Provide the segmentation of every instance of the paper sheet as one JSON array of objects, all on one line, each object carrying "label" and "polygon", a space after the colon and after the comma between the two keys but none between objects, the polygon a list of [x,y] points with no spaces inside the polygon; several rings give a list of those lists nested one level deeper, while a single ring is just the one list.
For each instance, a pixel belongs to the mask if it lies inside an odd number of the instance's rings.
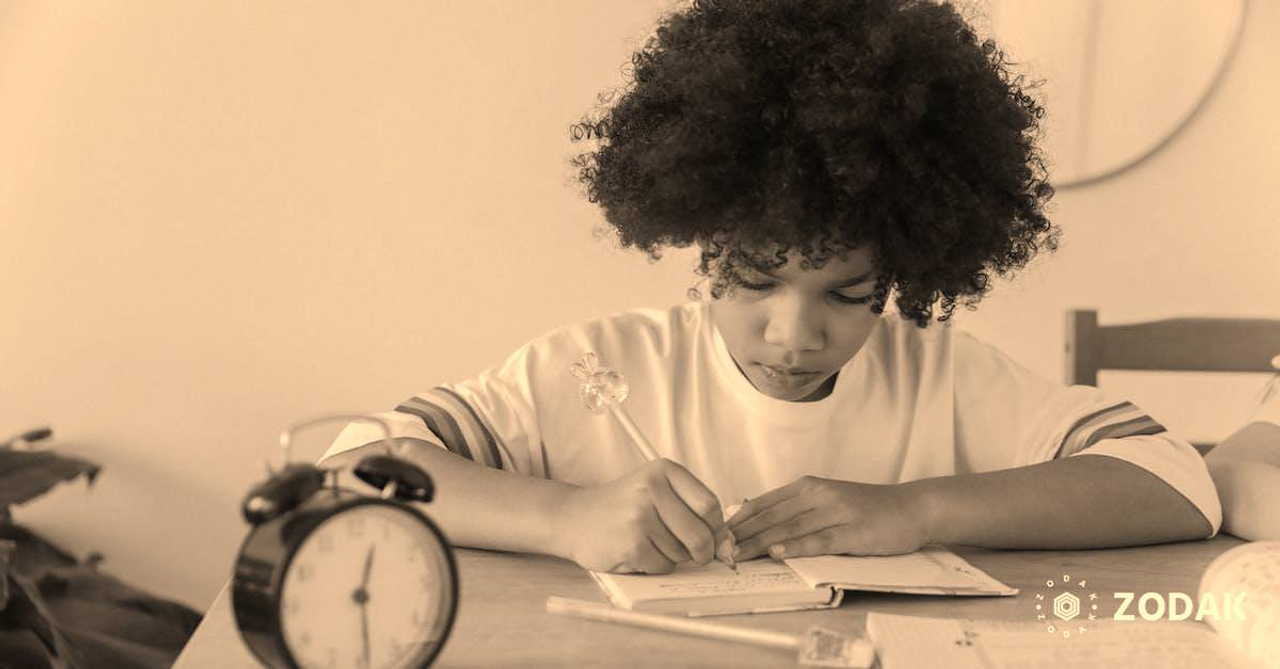
[{"label": "paper sheet", "polygon": [[597,579],[607,586],[604,581],[609,581],[631,602],[651,600],[758,594],[785,592],[809,593],[812,589],[786,565],[766,558],[739,563],[736,573],[721,562],[714,561],[705,566],[689,563],[680,564],[673,573],[665,575],[642,575],[596,574]]},{"label": "paper sheet", "polygon": [[787,559],[786,563],[811,587],[833,586],[845,589],[885,591],[921,594],[976,594],[1013,595],[1018,591],[996,580],[945,548],[930,546],[917,552],[903,555],[866,557],[844,556],[822,556]]},{"label": "paper sheet", "polygon": [[876,648],[882,669],[912,669],[920,667],[947,667],[957,669],[1097,669],[1101,667],[1199,669],[1205,667],[1248,668],[1253,666],[1243,655],[1220,638],[1207,626],[1192,622],[1109,622],[1093,623],[1088,632],[1069,638],[1049,633],[1040,623],[981,621],[903,616],[873,612],[868,615],[867,628]]},{"label": "paper sheet", "polygon": [[1228,594],[1245,594],[1239,608],[1245,619],[1240,621],[1234,617],[1207,618],[1208,622],[1228,641],[1259,661],[1270,662],[1269,666],[1280,667],[1280,541],[1264,541],[1242,545],[1225,552],[1211,563],[1201,580],[1198,598],[1215,597],[1220,602],[1226,601]]}]

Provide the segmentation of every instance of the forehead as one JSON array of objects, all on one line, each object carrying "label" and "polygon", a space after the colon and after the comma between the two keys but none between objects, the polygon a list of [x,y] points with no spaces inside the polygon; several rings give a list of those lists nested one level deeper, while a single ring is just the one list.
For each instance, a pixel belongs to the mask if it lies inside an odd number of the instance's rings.
[{"label": "forehead", "polygon": [[806,277],[843,279],[874,272],[874,255],[868,247],[863,246],[845,251],[842,258],[840,254],[830,256],[821,267],[806,267],[803,253],[794,249],[785,254],[786,263],[780,267],[774,267],[778,258],[773,254],[758,254],[753,256],[753,260],[763,262],[747,262],[760,270],[783,278],[796,277]]}]

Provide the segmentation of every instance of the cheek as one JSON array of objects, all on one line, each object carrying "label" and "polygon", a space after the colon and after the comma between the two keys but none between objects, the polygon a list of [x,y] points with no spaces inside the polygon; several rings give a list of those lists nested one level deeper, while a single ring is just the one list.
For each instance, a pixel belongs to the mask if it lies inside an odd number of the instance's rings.
[{"label": "cheek", "polygon": [[762,309],[753,309],[749,304],[728,300],[712,303],[711,310],[713,321],[724,339],[732,347],[737,347],[754,339],[758,339],[763,330],[765,323],[764,313]]}]

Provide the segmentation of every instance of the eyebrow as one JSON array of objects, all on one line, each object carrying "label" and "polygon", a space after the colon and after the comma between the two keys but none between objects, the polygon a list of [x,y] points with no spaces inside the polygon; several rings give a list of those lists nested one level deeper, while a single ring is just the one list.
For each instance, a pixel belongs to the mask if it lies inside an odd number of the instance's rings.
[{"label": "eyebrow", "polygon": [[[875,271],[871,270],[864,273],[835,283],[829,288],[837,289],[855,286],[866,282],[875,277]],[[751,269],[775,279],[779,278],[771,269],[765,266],[749,263]]]}]

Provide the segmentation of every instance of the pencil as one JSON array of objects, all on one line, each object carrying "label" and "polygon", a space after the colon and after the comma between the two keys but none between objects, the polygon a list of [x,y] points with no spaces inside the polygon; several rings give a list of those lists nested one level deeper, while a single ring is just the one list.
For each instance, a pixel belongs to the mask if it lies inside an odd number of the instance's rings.
[{"label": "pencil", "polygon": [[[627,434],[641,456],[649,463],[660,458],[658,454],[640,430],[617,402],[609,402],[607,406],[610,414],[616,419]],[[726,529],[727,535],[726,539],[716,546],[715,557],[734,571],[739,571],[733,558],[734,544],[734,538],[731,531]]]}]

